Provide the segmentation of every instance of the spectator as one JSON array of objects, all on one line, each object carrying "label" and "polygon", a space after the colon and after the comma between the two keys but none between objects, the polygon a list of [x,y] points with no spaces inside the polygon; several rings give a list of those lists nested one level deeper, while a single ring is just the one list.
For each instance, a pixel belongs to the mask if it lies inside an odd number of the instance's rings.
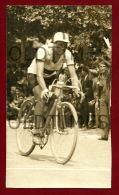
[{"label": "spectator", "polygon": [[19,89],[19,87],[23,90],[21,90],[25,95],[26,96],[28,97],[29,95],[29,91],[28,84],[26,76],[27,75],[27,71],[25,67],[23,66],[26,66],[22,63],[21,62],[20,67],[19,65],[17,72],[16,70],[17,80],[17,85],[16,85]]},{"label": "spectator", "polygon": [[84,100],[81,105],[82,122],[83,127],[87,128],[88,127],[89,117],[89,113],[93,113],[91,114],[94,115],[94,106],[90,106],[89,103],[90,101],[94,99],[93,93],[92,80],[89,79],[89,70],[87,66],[83,66],[82,64],[81,69],[81,80],[82,88],[84,95]]},{"label": "spectator", "polygon": [[18,98],[18,102],[17,106],[18,110],[20,109],[23,102],[25,98],[25,96],[22,92],[20,93],[19,94]]},{"label": "spectator", "polygon": [[99,117],[98,118],[101,124],[100,124],[102,129],[103,129],[102,135],[100,139],[100,140],[104,140],[106,141],[108,140],[109,130],[109,118],[110,100],[110,79],[109,81],[110,75],[108,72],[109,72],[107,66],[108,68],[107,64],[104,64],[104,62],[101,62],[99,65],[99,73],[98,77],[95,78],[93,82],[94,95],[95,99],[95,108],[98,109],[98,114],[96,113],[97,116],[99,113]]},{"label": "spectator", "polygon": [[27,67],[24,67],[22,71],[23,73],[23,77],[25,77],[26,79],[27,75]]},{"label": "spectator", "polygon": [[82,68],[78,67],[77,71],[76,71],[78,79],[79,83],[78,81],[79,87],[79,89],[82,91],[81,78],[81,69]]},{"label": "spectator", "polygon": [[25,97],[25,94],[23,92],[23,88],[19,86],[17,86],[16,89],[16,96],[18,101],[19,94],[22,93],[23,93]]},{"label": "spectator", "polygon": [[18,101],[14,101],[10,102],[10,99],[7,99],[7,120],[16,120],[18,116],[18,113],[24,100],[24,96],[25,97],[23,93],[19,93],[18,97]]},{"label": "spectator", "polygon": [[84,52],[83,45],[80,44],[78,47],[77,55],[78,61],[78,62],[82,63],[84,60]]},{"label": "spectator", "polygon": [[[11,87],[11,102],[18,103],[18,98],[20,93],[23,93],[23,91],[21,87]],[[24,94],[24,96],[25,96],[25,95]]]},{"label": "spectator", "polygon": [[9,106],[10,102],[10,98],[8,97],[7,96],[6,103],[6,118],[8,121],[11,114],[10,111],[10,104]]},{"label": "spectator", "polygon": [[29,95],[29,91],[27,79],[26,77],[21,77],[23,78],[19,81],[17,81],[18,84],[18,88],[19,86],[22,90],[22,91],[25,95],[26,96],[28,97]]},{"label": "spectator", "polygon": [[9,97],[10,99],[11,95],[11,79],[12,81],[11,74],[11,68],[10,64],[7,64],[7,97]]},{"label": "spectator", "polygon": [[22,79],[23,75],[23,70],[22,72],[23,64],[21,64],[18,66],[18,70],[16,72],[17,81],[20,81]]},{"label": "spectator", "polygon": [[13,64],[11,69],[12,69],[11,79],[12,77],[11,81],[13,87],[14,85],[16,88],[17,82],[16,70],[16,66],[17,65]]},{"label": "spectator", "polygon": [[16,87],[12,86],[11,89],[11,100],[12,102],[16,102],[17,100],[16,91]]}]

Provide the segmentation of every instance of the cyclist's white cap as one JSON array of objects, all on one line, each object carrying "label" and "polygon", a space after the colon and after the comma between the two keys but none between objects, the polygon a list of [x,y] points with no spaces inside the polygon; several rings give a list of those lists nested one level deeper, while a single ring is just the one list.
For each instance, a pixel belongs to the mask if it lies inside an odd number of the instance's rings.
[{"label": "cyclist's white cap", "polygon": [[62,32],[58,32],[54,35],[53,42],[60,41],[68,43],[69,42],[69,38],[68,34]]}]

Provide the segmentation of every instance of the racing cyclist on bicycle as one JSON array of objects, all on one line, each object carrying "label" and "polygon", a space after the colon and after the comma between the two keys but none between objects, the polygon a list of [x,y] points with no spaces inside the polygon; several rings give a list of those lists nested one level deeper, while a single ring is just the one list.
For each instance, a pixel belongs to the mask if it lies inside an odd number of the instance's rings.
[{"label": "racing cyclist on bicycle", "polygon": [[54,36],[52,45],[44,45],[37,50],[36,59],[34,59],[28,69],[28,80],[30,85],[32,85],[32,88],[34,96],[37,101],[35,108],[34,114],[35,116],[35,125],[33,141],[36,144],[40,144],[41,140],[40,138],[40,134],[38,134],[42,131],[39,131],[40,127],[41,120],[38,120],[38,116],[43,116],[44,109],[45,107],[46,101],[49,97],[49,93],[48,86],[51,85],[56,76],[57,71],[61,69],[63,63],[65,63],[68,68],[68,69],[73,87],[74,86],[78,88],[73,90],[77,96],[79,96],[78,83],[78,79],[75,70],[73,57],[71,53],[67,48],[67,43],[68,45],[69,39],[68,34],[61,32],[57,32]]}]

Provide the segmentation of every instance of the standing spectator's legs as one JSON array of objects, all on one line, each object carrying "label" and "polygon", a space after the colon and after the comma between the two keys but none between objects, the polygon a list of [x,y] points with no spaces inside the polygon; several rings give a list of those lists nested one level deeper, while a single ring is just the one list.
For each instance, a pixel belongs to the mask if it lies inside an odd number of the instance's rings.
[{"label": "standing spectator's legs", "polygon": [[102,137],[106,139],[108,139],[109,129],[109,121],[108,110],[106,102],[100,102],[100,118],[99,118],[101,123],[101,127],[103,130]]},{"label": "standing spectator's legs", "polygon": [[95,127],[98,128],[100,127],[99,116],[99,109],[97,108],[95,108]]},{"label": "standing spectator's legs", "polygon": [[81,112],[82,114],[82,125],[88,126],[89,114],[88,106],[88,102],[84,100],[82,104]]},{"label": "standing spectator's legs", "polygon": [[91,115],[90,118],[91,116],[91,121],[88,121],[89,127],[93,127],[95,124],[95,105],[90,106],[88,103],[89,116],[90,115]]}]

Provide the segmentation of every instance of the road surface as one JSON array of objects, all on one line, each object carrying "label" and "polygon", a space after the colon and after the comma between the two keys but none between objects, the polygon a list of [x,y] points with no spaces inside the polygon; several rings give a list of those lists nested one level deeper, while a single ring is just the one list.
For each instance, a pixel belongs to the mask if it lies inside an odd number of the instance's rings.
[{"label": "road surface", "polygon": [[7,152],[6,150],[7,155],[6,162],[7,162],[6,169],[6,187],[21,188],[111,188],[111,135],[108,141],[102,141],[97,139],[100,137],[101,131],[100,129],[93,130],[93,129],[86,131],[79,129],[77,146],[72,158],[67,164],[63,165],[59,164],[55,161],[51,152],[50,145],[49,141],[42,151],[39,147],[40,146],[36,146],[33,152],[27,157],[21,156],[18,151],[16,143],[16,130],[10,128],[7,123]]}]

